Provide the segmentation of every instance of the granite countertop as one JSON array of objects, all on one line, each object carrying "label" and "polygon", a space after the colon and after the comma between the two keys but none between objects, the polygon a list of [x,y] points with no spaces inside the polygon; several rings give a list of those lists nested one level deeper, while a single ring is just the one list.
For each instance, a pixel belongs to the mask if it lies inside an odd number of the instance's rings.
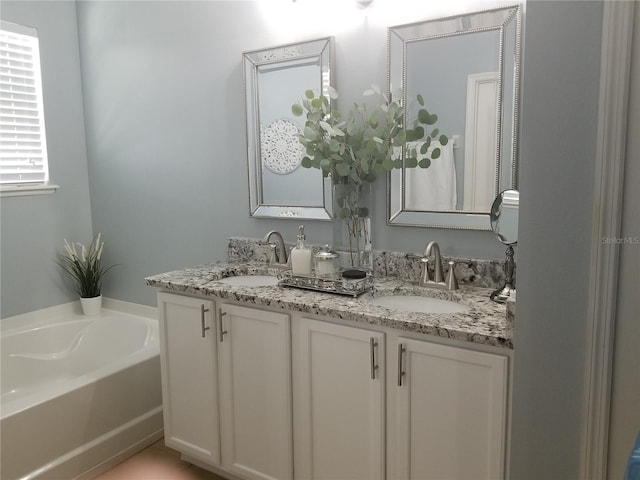
[{"label": "granite countertop", "polygon": [[[509,349],[513,349],[513,325],[507,318],[506,305],[493,302],[489,298],[492,289],[476,287],[461,286],[459,290],[451,292],[437,289],[421,287],[414,283],[392,277],[374,278],[374,289],[356,298],[346,296],[279,286],[259,287],[233,286],[216,281],[228,276],[253,274],[276,275],[282,271],[267,267],[263,262],[244,262],[240,263],[218,262],[151,276],[145,279],[148,285],[168,291],[190,295],[206,296],[211,295],[221,299],[239,301],[256,305],[324,316],[419,333]],[[457,301],[470,307],[468,311],[457,313],[425,313],[401,312],[373,304],[368,301],[374,296],[389,295],[418,294],[431,297]]]}]

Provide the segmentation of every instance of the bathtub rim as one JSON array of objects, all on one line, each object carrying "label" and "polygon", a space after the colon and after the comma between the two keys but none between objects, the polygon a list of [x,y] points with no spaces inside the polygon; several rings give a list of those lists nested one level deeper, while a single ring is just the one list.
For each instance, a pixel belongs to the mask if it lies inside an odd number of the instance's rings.
[{"label": "bathtub rim", "polygon": [[[53,323],[52,319],[57,319],[66,315],[78,315],[83,316],[80,300],[71,302],[13,316],[0,319],[0,334],[7,334],[11,333],[15,330],[22,330],[27,325],[34,327],[47,325]],[[142,317],[154,320],[158,319],[157,307],[147,306],[105,297],[103,297],[103,311],[112,311],[130,316]]]},{"label": "bathtub rim", "polygon": [[116,362],[95,371],[96,374],[85,374],[64,383],[66,388],[61,388],[61,384],[54,384],[50,390],[31,392],[22,397],[0,404],[0,422],[12,416],[22,413],[28,409],[61,396],[68,392],[82,387],[99,379],[113,375],[138,363],[143,362],[159,355],[159,324],[156,312],[158,308],[138,305],[111,299],[106,299],[100,316],[84,317],[79,301],[34,311],[0,320],[0,336],[12,335],[21,331],[55,324],[62,321],[77,320],[97,320],[103,317],[114,316],[127,317],[141,319],[153,326],[151,343],[144,348]]}]

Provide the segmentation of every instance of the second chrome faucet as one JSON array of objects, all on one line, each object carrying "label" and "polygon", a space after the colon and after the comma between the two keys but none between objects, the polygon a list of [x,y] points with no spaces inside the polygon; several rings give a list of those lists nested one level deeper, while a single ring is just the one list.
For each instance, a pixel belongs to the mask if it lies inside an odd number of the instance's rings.
[{"label": "second chrome faucet", "polygon": [[[439,246],[435,241],[428,243],[420,260],[422,262],[419,283],[420,286],[435,288],[441,288],[451,290],[455,290],[459,289],[454,269],[456,263],[449,260],[449,270],[445,281],[442,268],[442,261]],[[430,259],[433,254],[434,260],[434,273],[432,278],[428,267],[431,260]]]}]

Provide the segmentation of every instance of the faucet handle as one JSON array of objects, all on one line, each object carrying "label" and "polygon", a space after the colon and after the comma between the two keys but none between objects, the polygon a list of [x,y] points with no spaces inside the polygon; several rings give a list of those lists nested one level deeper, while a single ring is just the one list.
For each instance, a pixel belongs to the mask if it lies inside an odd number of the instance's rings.
[{"label": "faucet handle", "polygon": [[259,245],[263,246],[268,247],[268,264],[271,265],[277,262],[277,245],[271,242],[259,242]]},{"label": "faucet handle", "polygon": [[428,283],[432,281],[429,270],[429,264],[430,262],[428,257],[412,254],[407,254],[407,258],[414,260],[420,260],[420,274],[419,285],[424,286],[428,284]]},{"label": "faucet handle", "polygon": [[454,269],[455,267],[455,263],[454,261],[450,261],[448,262],[449,268],[446,281],[448,291],[449,290],[455,290],[459,289],[458,283],[456,278]]}]

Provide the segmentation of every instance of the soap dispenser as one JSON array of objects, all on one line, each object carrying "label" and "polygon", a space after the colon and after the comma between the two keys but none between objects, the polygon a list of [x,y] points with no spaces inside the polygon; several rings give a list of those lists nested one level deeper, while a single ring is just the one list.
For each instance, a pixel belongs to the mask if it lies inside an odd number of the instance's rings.
[{"label": "soap dispenser", "polygon": [[295,275],[311,275],[311,249],[305,245],[304,225],[300,225],[298,229],[299,231],[297,238],[297,246],[291,250],[291,257],[292,273]]}]

